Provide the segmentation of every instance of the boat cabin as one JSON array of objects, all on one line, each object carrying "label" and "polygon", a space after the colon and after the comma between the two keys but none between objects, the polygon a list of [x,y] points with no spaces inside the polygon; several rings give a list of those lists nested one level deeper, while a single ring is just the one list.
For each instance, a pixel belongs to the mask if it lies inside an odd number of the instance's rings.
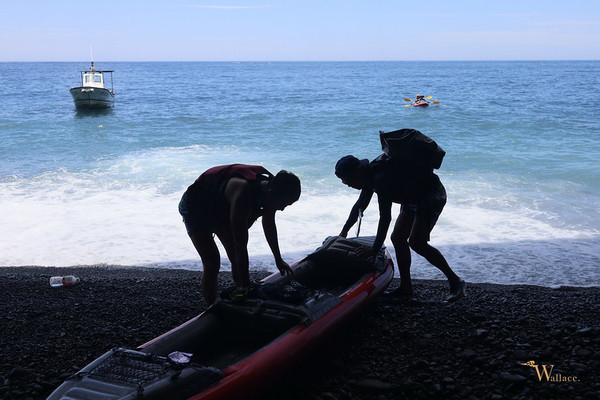
[{"label": "boat cabin", "polygon": [[111,92],[113,91],[112,82],[112,76],[113,70],[96,70],[92,61],[90,70],[81,71],[82,77],[82,87],[95,88],[107,88],[105,84],[104,73],[110,73],[111,77]]},{"label": "boat cabin", "polygon": [[104,88],[104,78],[103,73],[95,71],[87,71],[83,73],[82,81],[83,87]]}]

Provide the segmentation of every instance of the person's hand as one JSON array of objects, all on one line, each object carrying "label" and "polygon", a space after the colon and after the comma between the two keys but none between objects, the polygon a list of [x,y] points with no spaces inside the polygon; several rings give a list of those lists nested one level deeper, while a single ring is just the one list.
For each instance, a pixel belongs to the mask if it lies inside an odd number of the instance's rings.
[{"label": "person's hand", "polygon": [[292,278],[294,277],[293,271],[292,270],[289,265],[285,261],[281,260],[279,260],[276,264],[277,267],[280,272],[281,276],[288,275]]}]

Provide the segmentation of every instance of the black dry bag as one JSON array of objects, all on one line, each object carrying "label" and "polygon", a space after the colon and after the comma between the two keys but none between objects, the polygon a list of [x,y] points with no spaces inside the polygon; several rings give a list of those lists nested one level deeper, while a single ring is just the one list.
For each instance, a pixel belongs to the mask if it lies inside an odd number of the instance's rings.
[{"label": "black dry bag", "polygon": [[413,129],[403,129],[390,132],[386,132],[380,131],[380,138],[383,152],[393,160],[419,165],[425,166],[436,169],[440,168],[445,152],[435,141],[417,130]]}]

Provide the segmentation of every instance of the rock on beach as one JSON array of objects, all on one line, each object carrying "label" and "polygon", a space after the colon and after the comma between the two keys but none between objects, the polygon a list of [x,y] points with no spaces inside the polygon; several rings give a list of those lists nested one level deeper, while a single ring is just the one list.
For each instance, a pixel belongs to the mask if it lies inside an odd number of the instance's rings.
[{"label": "rock on beach", "polygon": [[[416,299],[408,301],[382,296],[369,305],[363,313],[330,337],[316,353],[307,355],[306,360],[275,382],[263,399],[375,399],[600,399],[600,288],[513,286],[469,283],[466,298],[451,304],[445,303],[447,282],[416,280],[415,286]],[[172,269],[97,266],[76,268],[0,267],[0,399],[44,399],[67,377],[113,347],[134,348],[198,314],[206,308],[200,289],[201,272]],[[80,276],[81,282],[73,287],[51,288],[48,283],[49,276],[69,274]],[[551,379],[540,378],[534,364],[543,372],[543,366],[552,367]],[[231,274],[223,272],[219,284],[224,287],[231,285]],[[268,272],[252,272],[252,278],[259,281]],[[395,279],[390,288],[399,285]]]}]

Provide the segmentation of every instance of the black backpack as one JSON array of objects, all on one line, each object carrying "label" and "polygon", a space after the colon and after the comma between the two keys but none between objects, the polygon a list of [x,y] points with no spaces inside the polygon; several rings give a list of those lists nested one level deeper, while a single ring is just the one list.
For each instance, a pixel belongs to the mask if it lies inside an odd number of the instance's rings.
[{"label": "black backpack", "polygon": [[383,153],[393,160],[397,160],[401,162],[439,169],[446,152],[432,139],[415,129],[403,129],[394,131],[388,132],[379,131]]}]

